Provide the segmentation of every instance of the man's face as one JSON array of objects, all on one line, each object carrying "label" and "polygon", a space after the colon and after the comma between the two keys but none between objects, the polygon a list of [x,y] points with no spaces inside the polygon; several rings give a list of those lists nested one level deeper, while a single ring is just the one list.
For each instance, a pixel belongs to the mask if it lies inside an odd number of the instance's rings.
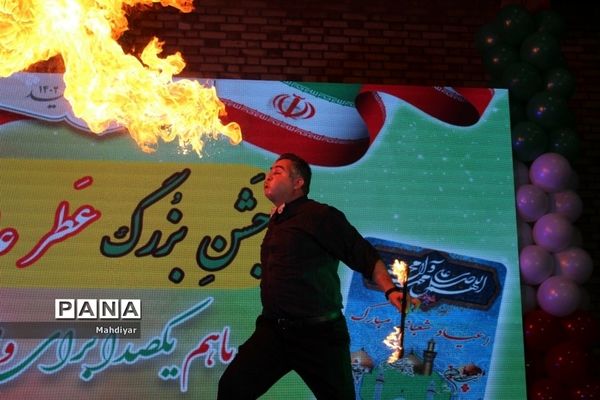
[{"label": "man's face", "polygon": [[264,193],[267,198],[276,205],[278,205],[292,200],[298,196],[303,183],[303,179],[294,173],[291,160],[283,159],[284,160],[279,160],[274,163],[267,174],[264,186]]}]

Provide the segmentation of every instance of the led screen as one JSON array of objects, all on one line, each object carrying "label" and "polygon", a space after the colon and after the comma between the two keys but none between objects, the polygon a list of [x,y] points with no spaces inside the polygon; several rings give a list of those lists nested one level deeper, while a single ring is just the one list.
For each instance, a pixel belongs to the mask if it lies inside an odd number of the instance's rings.
[{"label": "led screen", "polygon": [[[375,285],[342,264],[339,269],[344,299],[344,312],[351,335],[351,350],[357,397],[365,399],[513,399],[525,397],[521,317],[512,164],[507,94],[506,90],[234,80],[211,80],[228,113],[222,120],[239,122],[244,140],[237,146],[222,138],[208,140],[200,155],[173,142],[160,142],[153,153],[143,152],[128,133],[115,126],[100,134],[90,133],[63,97],[64,85],[60,74],[19,73],[0,81],[0,393],[5,399],[124,398],[215,398],[218,379],[250,332],[261,309],[258,290],[261,274],[259,250],[272,207],[261,191],[266,171],[281,152],[296,152],[312,164],[313,174],[310,198],[338,207],[379,252],[391,271],[394,260],[402,260],[410,267],[406,289],[416,301],[404,321],[404,357],[393,362],[388,361],[394,349],[383,343],[402,320]],[[299,377],[291,372],[262,398],[313,398]]]}]

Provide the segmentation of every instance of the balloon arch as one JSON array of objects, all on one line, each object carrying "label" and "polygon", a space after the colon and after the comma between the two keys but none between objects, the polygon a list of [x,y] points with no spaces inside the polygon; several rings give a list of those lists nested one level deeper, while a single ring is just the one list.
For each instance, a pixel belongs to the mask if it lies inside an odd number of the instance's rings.
[{"label": "balloon arch", "polygon": [[577,192],[577,176],[570,165],[578,156],[579,140],[574,128],[574,118],[566,103],[574,92],[575,80],[567,68],[559,42],[566,28],[560,14],[548,9],[532,14],[520,5],[512,4],[502,8],[494,20],[480,29],[476,37],[476,44],[482,55],[484,65],[492,78],[492,86],[507,88],[509,93],[512,145],[514,160],[520,271],[521,280],[528,398],[535,400],[562,399],[600,399],[600,384],[592,362],[592,352],[599,349],[600,323],[588,309],[589,297],[583,286],[590,278],[593,271],[592,257],[581,247],[581,234],[573,224],[582,214],[582,202]]}]

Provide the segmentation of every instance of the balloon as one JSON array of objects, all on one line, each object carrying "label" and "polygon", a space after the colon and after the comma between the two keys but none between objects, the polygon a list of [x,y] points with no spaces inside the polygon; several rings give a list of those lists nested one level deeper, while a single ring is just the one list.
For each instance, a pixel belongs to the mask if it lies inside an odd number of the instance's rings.
[{"label": "balloon", "polygon": [[536,309],[525,314],[523,319],[524,339],[525,348],[531,353],[541,352],[545,352],[548,348],[562,340],[566,336],[562,330],[559,319],[554,316],[541,309]]},{"label": "balloon", "polygon": [[553,35],[538,32],[527,37],[523,42],[520,49],[520,56],[522,60],[542,70],[546,70],[563,64],[564,61],[561,56],[559,41],[553,36]]},{"label": "balloon", "polygon": [[589,371],[590,358],[586,351],[577,343],[573,341],[565,341],[552,346],[548,351],[545,361],[546,371],[549,377],[561,383],[568,384],[575,382],[581,381],[588,375]]},{"label": "balloon", "polygon": [[516,45],[521,43],[525,37],[535,30],[535,22],[533,18],[526,9],[519,5],[513,4],[504,7],[500,10],[496,18],[496,22],[500,36],[506,43]]},{"label": "balloon", "polygon": [[554,213],[550,213],[544,215],[534,223],[533,230],[532,230],[534,242],[541,247],[550,252],[558,252],[567,248],[571,241],[573,232],[573,227],[569,220],[560,214]]},{"label": "balloon", "polygon": [[545,78],[545,82],[546,90],[551,93],[562,97],[567,99],[573,95],[575,88],[575,80],[573,76],[566,68],[562,67],[557,67],[552,69],[547,72]]},{"label": "balloon", "polygon": [[521,220],[517,221],[518,236],[518,240],[519,250],[529,245],[533,244],[532,229],[529,224]]},{"label": "balloon", "polygon": [[534,310],[537,306],[536,289],[529,285],[525,285],[521,284],[521,291],[522,313],[524,314]]},{"label": "balloon", "polygon": [[600,399],[600,382],[594,378],[589,377],[579,382],[574,384],[569,387],[567,400],[596,400]]},{"label": "balloon", "polygon": [[580,302],[581,294],[578,285],[574,282],[567,278],[559,276],[552,276],[544,281],[539,287],[537,293],[537,298],[539,306],[545,311],[550,314],[559,317],[567,316],[577,309]]},{"label": "balloon", "polygon": [[555,212],[565,216],[572,222],[576,221],[581,216],[583,208],[583,202],[578,194],[572,190],[563,191],[549,194],[549,208],[550,212]]},{"label": "balloon", "polygon": [[526,162],[533,161],[547,150],[547,138],[546,134],[540,126],[530,121],[525,121],[517,123],[511,130],[512,148],[515,156],[519,161]]},{"label": "balloon", "polygon": [[573,162],[578,158],[580,144],[579,137],[573,129],[568,127],[562,127],[550,131],[548,135],[548,151],[560,154],[562,155],[570,161]]},{"label": "balloon", "polygon": [[528,394],[527,398],[530,400],[564,400],[566,392],[565,390],[565,386],[557,381],[547,378],[541,378],[534,381],[528,388]]},{"label": "balloon", "polygon": [[513,170],[515,182],[516,189],[522,185],[530,183],[529,176],[529,170],[527,166],[522,162],[517,160],[513,160]]},{"label": "balloon", "polygon": [[564,124],[568,117],[568,107],[566,102],[562,97],[547,91],[544,91],[534,94],[527,104],[526,109],[529,120],[538,123],[542,128],[549,129],[554,129],[559,127]]},{"label": "balloon", "polygon": [[483,63],[487,71],[493,76],[500,77],[507,67],[517,61],[519,56],[516,50],[512,47],[503,44],[499,44],[487,50],[483,54]]},{"label": "balloon", "polygon": [[576,310],[575,312],[565,317],[560,319],[560,323],[568,338],[580,344],[585,348],[589,348],[600,339],[600,321],[590,312],[582,310]]},{"label": "balloon", "polygon": [[554,258],[549,252],[537,245],[530,245],[522,249],[519,255],[520,274],[522,283],[530,285],[537,285],[543,282],[552,275],[555,269]]},{"label": "balloon", "polygon": [[593,262],[591,256],[586,251],[579,247],[569,247],[567,249],[554,254],[556,269],[556,275],[565,277],[579,284],[586,283],[591,277],[593,270]]},{"label": "balloon", "polygon": [[557,38],[559,38],[564,34],[565,30],[565,24],[560,14],[553,10],[543,10],[535,14],[534,19],[537,25],[537,31],[543,33],[550,34]]},{"label": "balloon", "polygon": [[498,31],[497,24],[491,23],[487,24],[480,28],[476,35],[475,42],[476,47],[480,52],[484,52],[499,44],[500,42],[500,36]]},{"label": "balloon", "polygon": [[536,221],[548,212],[550,205],[548,194],[537,186],[530,184],[526,184],[519,187],[516,194],[516,203],[518,215],[523,221],[530,222]]},{"label": "balloon", "polygon": [[536,158],[530,166],[530,179],[533,184],[550,193],[564,191],[568,186],[572,177],[572,169],[567,159],[563,156],[557,153],[545,153]]},{"label": "balloon", "polygon": [[533,95],[541,90],[543,86],[543,81],[537,69],[530,64],[522,62],[517,62],[508,66],[502,74],[502,81],[506,88],[508,88],[510,94],[517,100],[526,101],[530,99]]}]

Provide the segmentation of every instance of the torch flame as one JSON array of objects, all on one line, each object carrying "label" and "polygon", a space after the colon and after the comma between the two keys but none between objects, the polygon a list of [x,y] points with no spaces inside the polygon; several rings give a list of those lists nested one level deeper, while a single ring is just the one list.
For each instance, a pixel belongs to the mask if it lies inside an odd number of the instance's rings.
[{"label": "torch flame", "polygon": [[409,269],[407,264],[403,261],[395,259],[393,264],[391,273],[398,281],[401,285],[403,294],[402,303],[401,319],[399,327],[394,327],[394,331],[389,334],[383,342],[386,345],[394,351],[387,360],[388,364],[392,364],[402,358],[404,353],[404,345],[403,341],[404,337],[404,326],[406,313],[407,291],[408,275]]},{"label": "torch flame", "polygon": [[394,331],[389,334],[384,340],[383,343],[391,349],[393,350],[392,354],[388,358],[388,364],[392,364],[402,358],[404,353],[403,346],[403,340],[402,342],[403,333],[399,327],[394,327]]},{"label": "torch flame", "polygon": [[407,283],[408,279],[408,265],[403,261],[399,261],[396,258],[392,266],[392,275],[394,275],[398,280],[402,287],[405,287]]},{"label": "torch flame", "polygon": [[176,139],[182,148],[191,147],[199,156],[204,145],[203,136],[215,138],[220,134],[227,136],[232,144],[241,142],[241,130],[237,123],[222,124],[218,117],[226,115],[224,104],[219,100],[214,87],[204,87],[198,81],[182,80],[173,81],[173,76],[181,72],[186,65],[179,52],[161,59],[162,44],[156,37],[146,46],[139,59],[125,53],[116,40],[127,28],[127,20],[122,6],[147,5],[160,2],[164,6],[172,6],[183,12],[192,12],[192,0],[0,0],[0,76],[5,77],[22,70],[39,61],[43,61],[60,54],[65,65],[64,81],[66,86],[64,96],[71,104],[74,114],[85,121],[93,133],[101,133],[113,124],[125,127],[144,152],[155,151],[159,138],[166,142]]}]

